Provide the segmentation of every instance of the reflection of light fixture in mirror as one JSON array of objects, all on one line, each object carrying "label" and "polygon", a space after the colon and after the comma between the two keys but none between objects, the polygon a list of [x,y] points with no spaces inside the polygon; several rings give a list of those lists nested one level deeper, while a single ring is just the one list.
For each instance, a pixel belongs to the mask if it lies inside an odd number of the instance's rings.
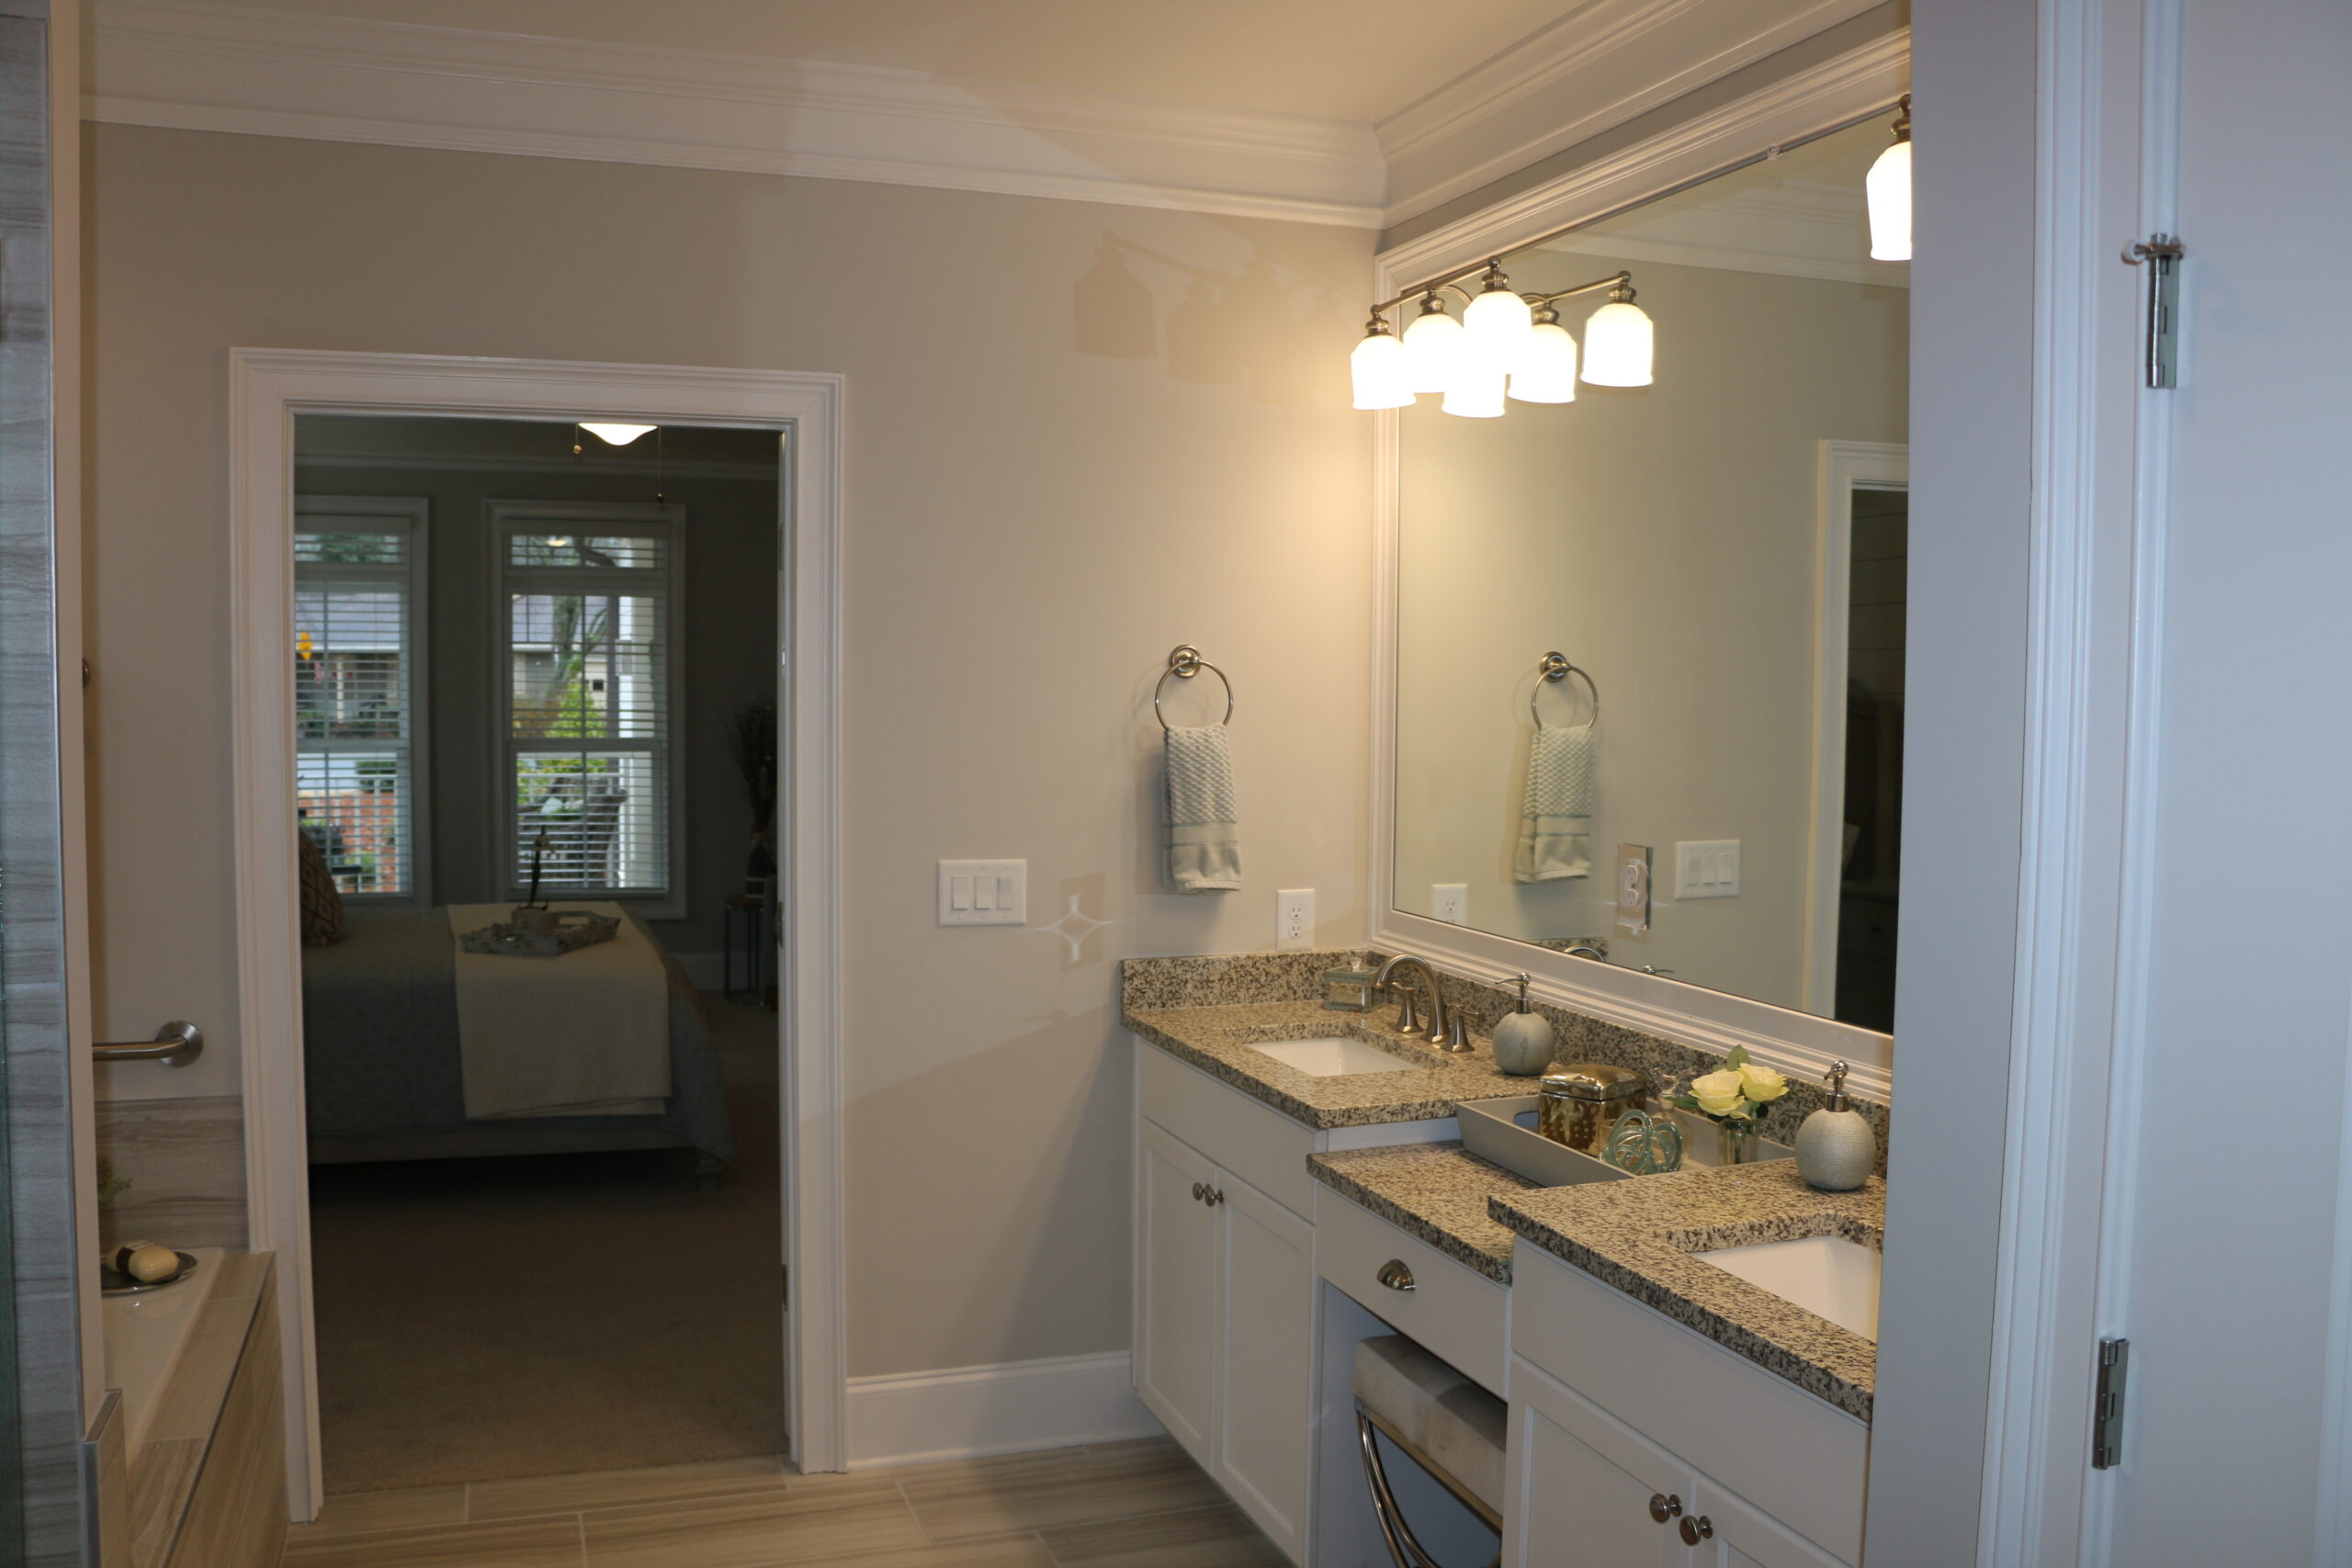
[{"label": "reflection of light fixture in mirror", "polygon": [[1447,314],[1445,302],[1432,288],[1421,301],[1420,311],[1404,333],[1406,383],[1414,393],[1447,391],[1452,385],[1462,358],[1462,324]]},{"label": "reflection of light fixture in mirror", "polygon": [[1591,385],[1631,388],[1651,385],[1653,378],[1654,333],[1651,319],[1634,302],[1634,289],[1621,282],[1611,292],[1609,300],[1588,320],[1582,378]]},{"label": "reflection of light fixture in mirror", "polygon": [[1882,152],[1869,171],[1865,182],[1871,240],[1871,256],[1878,260],[1906,261],[1912,259],[1912,155],[1909,93],[1900,98],[1898,116],[1893,127],[1894,143]]},{"label": "reflection of light fixture in mirror", "polygon": [[626,446],[654,430],[656,426],[651,424],[625,423],[601,423],[581,422],[581,427],[594,434],[608,446]]},{"label": "reflection of light fixture in mirror", "polygon": [[1354,407],[1359,410],[1377,410],[1410,406],[1416,395],[1409,382],[1407,350],[1383,320],[1374,316],[1365,335],[1352,353],[1351,361]]},{"label": "reflection of light fixture in mirror", "polygon": [[[1496,257],[1427,280],[1375,306],[1351,361],[1355,408],[1368,410],[1408,407],[1421,392],[1443,393],[1442,411],[1465,417],[1492,418],[1505,412],[1505,398],[1533,403],[1574,402],[1580,355],[1575,339],[1559,324],[1556,301],[1607,288],[1611,300],[1590,318],[1583,353],[1583,380],[1601,385],[1638,387],[1651,383],[1653,331],[1649,317],[1634,305],[1629,271],[1550,292],[1514,292]],[[1418,299],[1419,312],[1399,341],[1394,336],[1386,314]],[[1441,290],[1450,290],[1468,302],[1461,321],[1451,316]],[[1483,286],[1475,298],[1457,281],[1483,270]]]},{"label": "reflection of light fixture in mirror", "polygon": [[1489,261],[1482,290],[1468,305],[1463,318],[1465,351],[1483,367],[1507,374],[1527,352],[1532,326],[1532,314],[1529,301],[1511,289],[1497,261]]},{"label": "reflection of light fixture in mirror", "polygon": [[1547,300],[1535,314],[1527,348],[1510,376],[1509,395],[1513,400],[1531,403],[1559,404],[1575,401],[1578,358],[1577,346],[1572,335],[1558,323],[1556,311]]}]

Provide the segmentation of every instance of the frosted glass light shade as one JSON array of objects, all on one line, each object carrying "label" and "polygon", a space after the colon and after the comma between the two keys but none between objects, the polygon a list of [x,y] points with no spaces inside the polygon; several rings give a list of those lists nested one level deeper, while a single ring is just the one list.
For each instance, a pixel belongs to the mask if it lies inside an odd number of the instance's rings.
[{"label": "frosted glass light shade", "polygon": [[1578,355],[1577,344],[1569,332],[1554,321],[1532,326],[1528,345],[1510,378],[1509,397],[1531,403],[1561,404],[1575,401]]},{"label": "frosted glass light shade", "polygon": [[1602,305],[1587,321],[1582,379],[1590,384],[1615,387],[1642,387],[1653,383],[1654,333],[1652,321],[1639,307],[1628,301],[1617,300]]},{"label": "frosted glass light shade", "polygon": [[1463,317],[1466,347],[1471,355],[1485,366],[1507,372],[1514,368],[1528,346],[1532,325],[1532,311],[1525,299],[1507,288],[1487,288],[1474,299]]},{"label": "frosted glass light shade", "polygon": [[1498,418],[1505,413],[1505,372],[1487,367],[1476,367],[1458,375],[1453,385],[1447,389],[1442,406],[1443,412],[1467,418]]},{"label": "frosted glass light shade", "polygon": [[1408,328],[1403,339],[1407,383],[1414,392],[1444,392],[1450,389],[1463,357],[1463,324],[1449,315],[1440,311],[1419,315]]},{"label": "frosted glass light shade", "polygon": [[608,446],[625,446],[654,430],[656,426],[650,424],[620,423],[582,423],[581,427],[596,435]]},{"label": "frosted glass light shade", "polygon": [[1871,254],[1874,260],[1905,261],[1912,259],[1912,143],[1906,139],[1898,141],[1883,151],[1867,174],[1865,182],[1871,239]]},{"label": "frosted glass light shade", "polygon": [[1353,407],[1359,410],[1382,410],[1409,406],[1416,399],[1407,373],[1408,354],[1404,344],[1391,333],[1385,332],[1367,335],[1355,346],[1351,358],[1353,390]]}]

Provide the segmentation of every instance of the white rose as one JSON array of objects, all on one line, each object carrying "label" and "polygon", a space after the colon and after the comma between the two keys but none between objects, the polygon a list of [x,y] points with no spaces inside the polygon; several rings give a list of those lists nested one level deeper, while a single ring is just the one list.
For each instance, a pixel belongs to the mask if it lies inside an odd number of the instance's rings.
[{"label": "white rose", "polygon": [[1746,1099],[1759,1104],[1767,1103],[1784,1095],[1789,1088],[1785,1077],[1773,1069],[1745,1064],[1737,1071],[1744,1082]]},{"label": "white rose", "polygon": [[1741,1110],[1747,1099],[1742,1073],[1736,1069],[1725,1069],[1693,1078],[1689,1090],[1704,1112],[1713,1116],[1726,1116]]}]

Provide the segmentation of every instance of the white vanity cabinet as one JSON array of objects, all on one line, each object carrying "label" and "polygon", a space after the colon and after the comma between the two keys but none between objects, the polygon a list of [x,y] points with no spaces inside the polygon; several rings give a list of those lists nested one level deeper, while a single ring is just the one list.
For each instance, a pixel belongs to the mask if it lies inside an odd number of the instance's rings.
[{"label": "white vanity cabinet", "polygon": [[1859,1560],[1869,1430],[1863,1423],[1567,1264],[1523,1243],[1515,1250],[1510,1383],[1511,1458],[1506,1480],[1506,1563],[1511,1568],[1838,1568]]},{"label": "white vanity cabinet", "polygon": [[1306,1561],[1313,1423],[1316,1274],[1307,1157],[1316,1138],[1311,1131],[1146,1046],[1138,1051],[1135,1363],[1137,1394],[1184,1448],[1295,1562]]}]

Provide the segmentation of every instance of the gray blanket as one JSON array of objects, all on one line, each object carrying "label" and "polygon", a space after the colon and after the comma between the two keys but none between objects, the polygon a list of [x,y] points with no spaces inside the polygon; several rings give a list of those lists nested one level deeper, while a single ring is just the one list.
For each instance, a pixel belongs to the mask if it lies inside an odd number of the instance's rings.
[{"label": "gray blanket", "polygon": [[709,1040],[700,999],[672,964],[669,1013],[673,1092],[662,1115],[469,1121],[465,1114],[451,929],[444,909],[354,909],[340,943],[303,950],[306,1098],[310,1133],[316,1136],[392,1134],[501,1127],[651,1130],[666,1132],[720,1160],[731,1161],[734,1152],[724,1079]]}]

